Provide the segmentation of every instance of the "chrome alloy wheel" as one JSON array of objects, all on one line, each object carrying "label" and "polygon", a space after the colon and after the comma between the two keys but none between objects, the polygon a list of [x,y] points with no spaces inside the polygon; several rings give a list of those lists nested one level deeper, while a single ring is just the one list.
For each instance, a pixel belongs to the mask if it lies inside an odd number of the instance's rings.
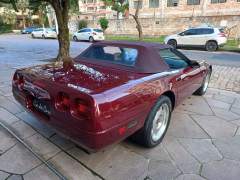
[{"label": "chrome alloy wheel", "polygon": [[203,87],[203,91],[204,93],[207,89],[209,84],[210,78],[210,73],[208,73],[205,79]]},{"label": "chrome alloy wheel", "polygon": [[159,109],[156,114],[153,121],[151,133],[152,139],[155,142],[159,140],[164,134],[166,130],[169,118],[170,113],[169,106],[165,103],[159,107]]}]

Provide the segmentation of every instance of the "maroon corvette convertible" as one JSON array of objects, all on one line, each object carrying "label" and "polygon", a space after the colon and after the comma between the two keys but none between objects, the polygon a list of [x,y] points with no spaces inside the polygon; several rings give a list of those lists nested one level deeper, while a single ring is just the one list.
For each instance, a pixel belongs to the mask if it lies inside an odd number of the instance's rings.
[{"label": "maroon corvette convertible", "polygon": [[42,121],[49,125],[61,134],[69,138],[76,143],[89,151],[95,151],[113,143],[118,142],[130,136],[135,141],[147,147],[153,147],[160,143],[166,132],[170,121],[172,110],[185,98],[193,94],[202,95],[206,92],[212,70],[211,66],[204,62],[198,62],[190,60],[181,53],[170,46],[158,44],[137,42],[123,42],[99,42],[92,45],[75,58],[75,62],[72,68],[66,69],[59,63],[31,67],[17,70],[14,75],[13,80],[13,94],[18,101]]}]

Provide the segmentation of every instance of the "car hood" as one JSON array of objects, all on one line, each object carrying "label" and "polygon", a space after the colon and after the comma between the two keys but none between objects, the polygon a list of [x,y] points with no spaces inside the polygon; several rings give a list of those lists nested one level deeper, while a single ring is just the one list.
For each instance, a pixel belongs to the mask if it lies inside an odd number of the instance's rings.
[{"label": "car hood", "polygon": [[66,70],[63,67],[62,63],[52,63],[54,64],[41,65],[28,68],[20,70],[19,73],[23,74],[27,81],[33,81],[38,80],[44,81],[47,83],[55,83],[59,85],[63,85],[89,94],[93,94],[100,93],[113,88],[129,82],[130,81],[136,79],[141,76],[134,73],[122,70],[113,69],[108,67],[98,66],[85,63],[74,63],[74,67],[70,69]]}]

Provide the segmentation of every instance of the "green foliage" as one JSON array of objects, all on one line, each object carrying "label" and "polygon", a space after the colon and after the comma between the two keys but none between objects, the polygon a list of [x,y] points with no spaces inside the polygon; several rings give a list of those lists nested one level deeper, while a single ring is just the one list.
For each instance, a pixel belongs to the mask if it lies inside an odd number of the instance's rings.
[{"label": "green foliage", "polygon": [[0,0],[0,3],[7,4],[11,4],[12,6],[15,10],[16,11],[18,11],[16,5],[17,0]]},{"label": "green foliage", "polygon": [[8,24],[12,25],[16,23],[16,14],[12,11],[6,8],[5,8],[2,14],[1,15],[2,22],[5,24]]},{"label": "green foliage", "polygon": [[80,29],[86,28],[88,24],[86,20],[80,20],[78,26],[79,30]]},{"label": "green foliage", "polygon": [[79,9],[78,0],[69,0],[70,2],[70,7],[69,12],[74,14],[79,13]]},{"label": "green foliage", "polygon": [[109,21],[104,17],[103,17],[99,19],[99,23],[103,31],[105,31],[108,27]]},{"label": "green foliage", "polygon": [[103,0],[104,4],[107,6],[111,6],[111,8],[112,10],[117,12],[117,18],[119,18],[119,13],[123,13],[129,8],[129,4],[127,0]]},{"label": "green foliage", "polygon": [[0,17],[0,34],[5,33],[11,32],[12,30],[12,24],[6,24],[4,21],[3,17],[1,15]]}]

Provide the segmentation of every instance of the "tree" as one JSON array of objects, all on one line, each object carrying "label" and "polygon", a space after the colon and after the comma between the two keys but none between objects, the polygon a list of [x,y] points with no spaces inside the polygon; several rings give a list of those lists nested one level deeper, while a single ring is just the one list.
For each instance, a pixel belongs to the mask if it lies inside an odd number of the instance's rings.
[{"label": "tree", "polygon": [[[69,52],[70,48],[69,31],[68,25],[69,19],[68,15],[69,13],[70,3],[73,1],[78,1],[76,0],[33,0],[31,1],[38,2],[46,2],[50,4],[53,8],[56,14],[56,16],[58,24],[58,29],[59,35],[58,33],[59,48],[58,55],[56,60],[59,61],[63,61],[64,66],[67,67],[71,66],[73,64],[73,60],[70,56]],[[16,10],[17,10],[16,1],[18,0],[0,0],[0,2],[7,3],[11,3]]]},{"label": "tree", "polygon": [[104,33],[105,31],[108,27],[109,21],[104,17],[103,17],[99,19],[99,22],[101,27],[103,31]]},{"label": "tree", "polygon": [[88,24],[86,20],[80,20],[78,26],[79,30],[80,29],[86,28]]},{"label": "tree", "polygon": [[22,16],[23,24],[23,28],[27,27],[26,26],[26,18],[25,14],[26,16],[26,12],[29,6],[29,4],[28,0],[18,0],[16,4],[16,5],[18,9],[19,10],[20,10]]},{"label": "tree", "polygon": [[138,0],[137,2],[136,11],[135,9],[135,14],[130,14],[134,19],[136,23],[136,27],[138,31],[139,40],[142,40],[143,39],[143,35],[142,28],[141,24],[139,20],[139,11],[142,5],[142,0]]},{"label": "tree", "polygon": [[105,5],[106,6],[110,6],[112,10],[117,12],[117,19],[119,19],[119,17],[120,13],[124,13],[128,8],[129,4],[128,6],[128,1],[124,0],[103,0],[103,1]]},{"label": "tree", "polygon": [[0,3],[11,4],[14,9],[14,10],[18,12],[18,10],[16,6],[16,0],[0,0]]},{"label": "tree", "polygon": [[47,14],[47,6],[50,5],[46,2],[33,0],[29,0],[29,9],[32,10],[33,14],[37,14],[39,17],[39,22],[42,27],[46,26],[45,25]]}]

